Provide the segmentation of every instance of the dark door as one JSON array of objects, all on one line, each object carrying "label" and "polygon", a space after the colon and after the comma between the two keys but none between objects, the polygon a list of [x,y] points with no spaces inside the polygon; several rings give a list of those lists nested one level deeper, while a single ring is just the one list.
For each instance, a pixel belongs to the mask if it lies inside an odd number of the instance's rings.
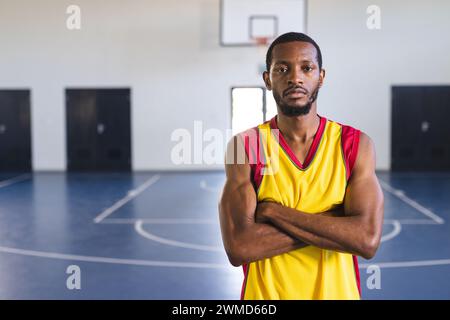
[{"label": "dark door", "polygon": [[30,115],[30,90],[0,90],[0,171],[17,171],[24,172],[31,171],[31,138]]},{"label": "dark door", "polygon": [[425,162],[431,166],[431,169],[440,170],[450,170],[450,86],[434,86],[432,87],[425,87],[425,100],[423,104],[423,118],[428,122],[427,129],[423,134],[424,138]]},{"label": "dark door", "polygon": [[67,111],[67,137],[68,171],[131,171],[131,141],[130,108],[130,89],[66,89]]},{"label": "dark door", "polygon": [[392,88],[392,141],[391,145],[392,163],[392,170],[450,170],[450,127],[447,123],[450,116],[450,86],[401,86]]}]

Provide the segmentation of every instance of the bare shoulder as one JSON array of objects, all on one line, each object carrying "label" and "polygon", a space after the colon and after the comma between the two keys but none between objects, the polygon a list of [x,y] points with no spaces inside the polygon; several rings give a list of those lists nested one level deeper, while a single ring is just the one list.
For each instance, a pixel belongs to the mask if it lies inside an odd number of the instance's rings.
[{"label": "bare shoulder", "polygon": [[365,174],[370,173],[368,174],[374,173],[375,169],[376,155],[375,150],[375,146],[370,136],[365,133],[361,131],[360,136],[359,142],[358,153],[355,164],[354,171],[355,175]]},{"label": "bare shoulder", "polygon": [[250,176],[250,168],[246,154],[244,144],[244,140],[242,134],[236,134],[228,142],[226,151],[225,156],[225,169],[227,180],[246,181]]},{"label": "bare shoulder", "polygon": [[359,144],[359,152],[368,153],[366,152],[373,153],[374,156],[375,150],[375,146],[372,139],[371,140],[370,136],[365,133],[361,131],[360,135]]}]

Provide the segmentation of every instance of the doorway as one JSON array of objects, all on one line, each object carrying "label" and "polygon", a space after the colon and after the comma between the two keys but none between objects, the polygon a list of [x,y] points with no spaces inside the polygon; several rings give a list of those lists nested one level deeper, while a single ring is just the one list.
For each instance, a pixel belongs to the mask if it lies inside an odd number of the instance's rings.
[{"label": "doorway", "polygon": [[68,171],[131,171],[131,134],[130,111],[130,89],[66,89],[67,148]]}]

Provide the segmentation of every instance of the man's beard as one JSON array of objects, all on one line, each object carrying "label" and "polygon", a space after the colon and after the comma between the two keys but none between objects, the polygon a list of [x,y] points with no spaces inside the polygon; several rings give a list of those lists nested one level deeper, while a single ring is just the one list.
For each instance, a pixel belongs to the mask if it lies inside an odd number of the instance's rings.
[{"label": "man's beard", "polygon": [[283,102],[282,101],[281,96],[280,96],[274,92],[273,96],[281,112],[284,115],[288,117],[294,117],[299,116],[306,115],[309,113],[313,103],[315,102],[318,96],[319,89],[320,89],[318,85],[311,95],[308,101],[305,105],[301,106],[295,106],[289,105]]}]

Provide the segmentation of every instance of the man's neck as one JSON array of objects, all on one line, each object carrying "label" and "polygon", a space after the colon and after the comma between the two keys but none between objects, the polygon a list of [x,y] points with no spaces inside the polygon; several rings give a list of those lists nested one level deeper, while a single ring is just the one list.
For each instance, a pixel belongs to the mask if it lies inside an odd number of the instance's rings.
[{"label": "man's neck", "polygon": [[305,142],[314,137],[317,131],[320,122],[320,118],[317,114],[317,110],[314,104],[308,114],[294,117],[290,117],[286,116],[279,112],[277,116],[277,123],[278,127],[281,131],[285,137],[292,141],[301,142]]}]

